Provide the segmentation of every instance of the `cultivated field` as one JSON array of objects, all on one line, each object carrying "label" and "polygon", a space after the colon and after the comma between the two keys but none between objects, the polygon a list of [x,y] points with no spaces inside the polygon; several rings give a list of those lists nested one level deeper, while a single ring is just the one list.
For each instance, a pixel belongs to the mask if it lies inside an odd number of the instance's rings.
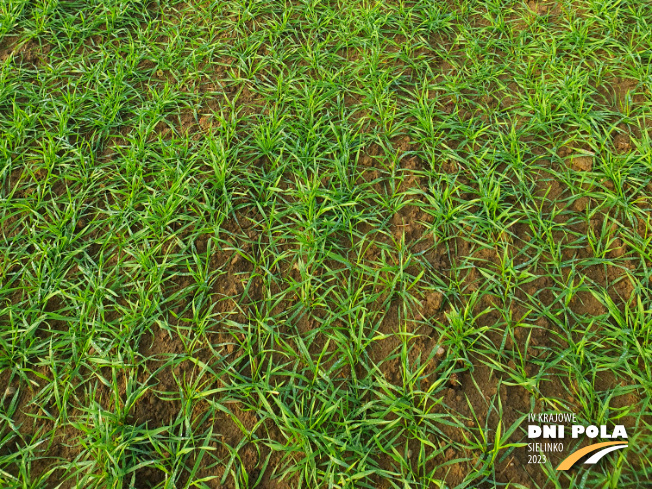
[{"label": "cultivated field", "polygon": [[[401,488],[652,488],[652,137],[652,3],[638,0],[185,0],[0,0],[0,489],[83,488]],[[554,470],[570,451],[599,440],[568,440],[565,453],[547,452],[545,463],[530,463],[527,415],[533,413],[573,413],[582,424],[626,426],[629,445],[594,464]]]}]

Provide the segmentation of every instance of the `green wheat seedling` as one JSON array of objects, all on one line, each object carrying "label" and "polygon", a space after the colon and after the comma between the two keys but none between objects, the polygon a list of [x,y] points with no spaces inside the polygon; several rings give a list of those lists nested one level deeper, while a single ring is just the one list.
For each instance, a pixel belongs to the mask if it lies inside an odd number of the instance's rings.
[{"label": "green wheat seedling", "polygon": [[[318,1],[219,0],[204,2],[120,0],[75,2],[0,0],[0,486],[8,489],[54,487],[125,488],[295,487],[300,488],[643,487],[650,478],[650,395],[652,148],[649,132],[652,6],[631,0],[523,1],[512,0]],[[528,470],[520,464],[523,412],[513,413],[519,397],[533,410],[571,411],[588,424],[626,424],[631,448],[605,457],[597,467],[560,474],[550,462]]]}]

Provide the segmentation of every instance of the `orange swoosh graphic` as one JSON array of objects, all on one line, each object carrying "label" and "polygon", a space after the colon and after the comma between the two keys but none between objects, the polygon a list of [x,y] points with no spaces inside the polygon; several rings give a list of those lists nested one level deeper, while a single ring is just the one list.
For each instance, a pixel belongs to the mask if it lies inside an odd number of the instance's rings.
[{"label": "orange swoosh graphic", "polygon": [[599,443],[588,446],[576,451],[571,454],[558,466],[556,470],[561,471],[567,470],[571,468],[577,461],[585,455],[592,452],[604,447],[615,445],[627,445],[627,442],[615,441],[617,442],[607,442]]}]

